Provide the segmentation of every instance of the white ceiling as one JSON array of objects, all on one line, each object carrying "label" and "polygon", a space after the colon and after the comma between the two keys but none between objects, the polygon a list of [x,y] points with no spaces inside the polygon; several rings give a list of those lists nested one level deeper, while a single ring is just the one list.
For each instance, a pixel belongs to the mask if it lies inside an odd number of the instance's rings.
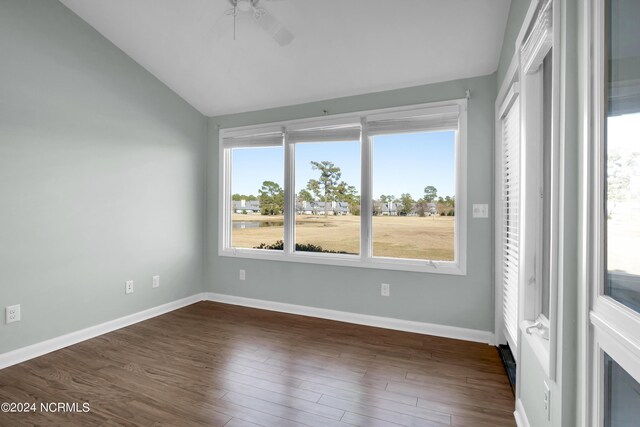
[{"label": "white ceiling", "polygon": [[303,0],[261,1],[296,37],[290,45],[281,48],[248,15],[238,17],[235,42],[233,38],[233,19],[223,13],[230,8],[229,0],[60,0],[64,4],[201,112],[209,116],[249,111],[489,74],[497,69],[510,0]]}]

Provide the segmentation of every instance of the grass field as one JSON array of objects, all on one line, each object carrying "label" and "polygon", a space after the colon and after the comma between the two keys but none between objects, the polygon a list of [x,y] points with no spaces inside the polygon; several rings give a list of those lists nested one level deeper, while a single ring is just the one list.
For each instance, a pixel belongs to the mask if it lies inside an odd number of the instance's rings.
[{"label": "grass field", "polygon": [[[378,256],[417,259],[454,260],[454,217],[406,217],[374,216],[373,221],[373,255]],[[355,254],[359,253],[360,216],[345,216],[299,215],[296,219],[297,225],[296,229],[297,243],[320,245],[325,250],[343,251]],[[271,244],[283,239],[283,216],[267,216],[234,214],[232,219],[235,225],[232,231],[232,247],[253,248],[262,243]],[[246,228],[239,228],[244,221]],[[257,226],[258,222],[268,226]]]}]

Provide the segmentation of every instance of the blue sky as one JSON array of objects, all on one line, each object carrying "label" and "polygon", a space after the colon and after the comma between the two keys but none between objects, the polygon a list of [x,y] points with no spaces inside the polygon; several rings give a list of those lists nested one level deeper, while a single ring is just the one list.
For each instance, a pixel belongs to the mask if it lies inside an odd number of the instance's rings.
[{"label": "blue sky", "polygon": [[[423,196],[425,186],[432,185],[436,187],[440,196],[454,195],[455,185],[454,167],[455,161],[454,156],[455,136],[454,132],[431,132],[427,133],[377,136],[373,141],[373,194],[376,199],[382,194],[399,196],[408,191],[415,199]],[[335,143],[321,143],[297,144],[296,149],[296,192],[305,187],[309,179],[317,179],[319,174],[311,168],[310,161],[331,161],[342,169],[342,179],[360,190],[360,151],[359,142],[337,142]],[[275,148],[233,149],[232,193],[249,194],[257,195],[263,181],[270,180],[283,185],[283,147]]]}]

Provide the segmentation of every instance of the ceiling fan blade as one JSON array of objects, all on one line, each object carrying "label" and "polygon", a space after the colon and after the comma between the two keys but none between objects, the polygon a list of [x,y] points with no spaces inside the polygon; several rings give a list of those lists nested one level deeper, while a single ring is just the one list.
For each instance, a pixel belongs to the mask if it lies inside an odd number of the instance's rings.
[{"label": "ceiling fan blade", "polygon": [[286,29],[283,25],[270,11],[263,7],[259,7],[254,10],[254,18],[263,29],[281,46],[285,46],[291,43],[294,38],[293,34]]}]

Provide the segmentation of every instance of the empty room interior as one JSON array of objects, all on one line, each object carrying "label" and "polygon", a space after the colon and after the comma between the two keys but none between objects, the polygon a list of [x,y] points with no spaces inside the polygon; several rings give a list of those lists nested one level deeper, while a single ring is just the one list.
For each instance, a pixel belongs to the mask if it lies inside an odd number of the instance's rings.
[{"label": "empty room interior", "polygon": [[640,1],[627,0],[0,0],[0,426],[280,426],[635,427],[640,421]]}]

